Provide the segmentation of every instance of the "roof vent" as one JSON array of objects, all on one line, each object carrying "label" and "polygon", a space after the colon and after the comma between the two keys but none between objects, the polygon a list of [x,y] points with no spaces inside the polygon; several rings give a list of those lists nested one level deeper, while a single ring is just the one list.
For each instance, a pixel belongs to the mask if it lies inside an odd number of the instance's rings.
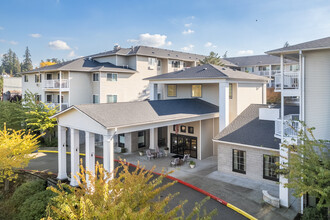
[{"label": "roof vent", "polygon": [[153,54],[156,52],[152,51],[152,55]]},{"label": "roof vent", "polygon": [[204,69],[203,67],[203,70],[207,70],[206,66]]}]

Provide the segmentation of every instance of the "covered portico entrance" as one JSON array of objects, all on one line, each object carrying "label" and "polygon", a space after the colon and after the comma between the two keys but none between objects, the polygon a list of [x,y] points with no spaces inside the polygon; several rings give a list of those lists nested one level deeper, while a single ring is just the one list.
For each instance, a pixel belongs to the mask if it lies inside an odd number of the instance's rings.
[{"label": "covered portico entrance", "polygon": [[[114,161],[115,139],[124,134],[125,140],[125,147],[131,148],[131,151],[137,151],[140,144],[148,144],[150,149],[157,149],[159,146],[159,130],[167,129],[167,146],[170,147],[170,135],[174,132],[173,127],[180,127],[180,130],[176,131],[177,134],[187,133],[187,136],[197,136],[199,141],[196,146],[210,145],[208,148],[212,150],[212,138],[215,133],[214,128],[214,119],[219,117],[218,111],[218,107],[200,99],[179,99],[175,100],[161,100],[123,103],[103,104],[93,105],[93,104],[73,106],[53,116],[58,122],[58,179],[65,179],[69,176],[66,171],[66,144],[67,146],[66,130],[70,128],[71,168],[71,186],[77,186],[79,178],[77,174],[79,171],[79,131],[83,131],[85,134],[86,161],[85,165],[87,170],[94,171],[95,163],[95,135],[102,135],[103,139],[103,166],[109,172],[113,172],[114,168]],[[193,158],[195,155],[200,160],[203,156],[200,146],[198,149],[199,153],[195,154],[194,145],[189,148]],[[188,129],[194,126],[193,133],[188,135]],[[194,142],[193,138],[190,138],[190,144]]]}]

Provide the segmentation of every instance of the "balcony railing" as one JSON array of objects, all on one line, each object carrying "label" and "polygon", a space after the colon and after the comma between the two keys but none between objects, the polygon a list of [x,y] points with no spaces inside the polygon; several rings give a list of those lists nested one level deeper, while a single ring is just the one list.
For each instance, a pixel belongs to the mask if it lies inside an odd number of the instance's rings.
[{"label": "balcony railing", "polygon": [[[286,89],[299,89],[299,72],[284,72],[283,81],[283,88]],[[282,78],[281,72],[280,74],[275,74],[275,89],[277,90],[281,90]]]},{"label": "balcony railing", "polygon": [[62,78],[61,83],[59,79],[54,79],[56,80],[44,80],[44,88],[53,89],[59,89],[60,87],[63,88],[69,88],[68,84],[68,80],[67,79],[63,79]]},{"label": "balcony railing", "polygon": [[[51,102],[53,103],[47,103],[49,107],[54,108],[56,106],[58,106],[58,110],[60,110],[59,106],[60,104],[60,103],[55,103]],[[64,110],[68,108],[69,106],[69,104],[67,103],[61,103],[61,106],[62,107],[61,110]]]},{"label": "balcony railing", "polygon": [[[284,116],[283,125],[283,129],[284,131],[283,136],[286,137],[297,137],[297,132],[299,132],[300,126],[300,124],[298,120],[299,118],[299,114],[290,114],[292,115],[288,115]],[[280,137],[281,137],[282,132],[281,129],[281,125],[282,121],[283,120],[279,119],[275,121],[275,136]]]}]

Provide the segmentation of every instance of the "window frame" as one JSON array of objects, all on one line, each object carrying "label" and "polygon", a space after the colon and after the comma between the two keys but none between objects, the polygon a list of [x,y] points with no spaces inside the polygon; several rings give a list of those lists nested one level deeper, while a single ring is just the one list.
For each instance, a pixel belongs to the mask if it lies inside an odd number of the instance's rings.
[{"label": "window frame", "polygon": [[[113,82],[118,81],[118,73],[111,73],[107,73],[106,77],[107,75],[107,81],[109,81]],[[110,75],[111,74],[111,77],[108,77],[108,75]],[[117,77],[114,77],[115,76]]]},{"label": "window frame", "polygon": [[28,75],[25,74],[24,77],[24,82],[28,82]]},{"label": "window frame", "polygon": [[[192,84],[191,87],[191,97],[194,98],[202,98],[202,84]],[[200,96],[194,96],[193,93],[193,87],[195,86],[200,86]]]},{"label": "window frame", "polygon": [[[125,134],[118,134],[118,147],[123,148],[125,148]],[[124,137],[124,142],[123,144],[120,140],[121,137]]]},{"label": "window frame", "polygon": [[[246,174],[246,151],[236,149],[232,149],[232,171],[235,172],[243,174]],[[237,151],[237,154],[238,156],[238,152],[243,152],[244,158],[243,156],[244,160],[244,170],[238,169],[236,169],[234,165],[235,163],[235,151]],[[239,160],[238,163],[240,163]]]},{"label": "window frame", "polygon": [[233,99],[233,83],[229,83],[229,99]]},{"label": "window frame", "polygon": [[[52,73],[48,73],[46,74],[46,80],[53,80],[53,74]],[[49,76],[51,76],[49,77]],[[49,79],[48,78],[49,78]]]},{"label": "window frame", "polygon": [[[117,95],[109,94],[111,95],[107,95],[107,103],[117,103],[118,101],[118,96]],[[109,102],[109,96],[111,96],[113,97],[111,98],[116,97],[116,101],[114,102]]]},{"label": "window frame", "polygon": [[[99,80],[99,73],[93,73],[92,78],[93,83],[94,82],[98,82]],[[96,78],[96,76],[97,76],[97,77]]]},{"label": "window frame", "polygon": [[181,64],[182,63],[178,60],[172,60],[171,63],[172,68],[180,68]]},{"label": "window frame", "polygon": [[41,83],[42,79],[41,81],[41,74],[35,74],[35,83]]},{"label": "window frame", "polygon": [[190,126],[188,126],[188,133],[190,134],[194,134],[194,127]]},{"label": "window frame", "polygon": [[[51,94],[46,94],[46,103],[52,103],[53,101],[53,95]],[[50,101],[48,101],[48,97],[50,96]]]},{"label": "window frame", "polygon": [[[273,181],[279,182],[279,174],[277,174],[277,177],[267,176],[266,175],[265,168],[266,164],[266,160],[265,156],[269,158],[269,159],[274,157],[278,160],[274,161],[276,162],[274,163],[279,162],[279,157],[277,156],[265,154],[263,154],[263,179],[265,179]],[[276,163],[275,165],[269,165],[272,166],[277,167]],[[272,162],[268,162],[269,164]],[[271,166],[270,169],[272,168]]]},{"label": "window frame", "polygon": [[36,102],[40,102],[42,97],[41,94],[35,94],[35,100]]},{"label": "window frame", "polygon": [[[95,104],[99,104],[100,103],[99,100],[99,95],[97,94],[93,94],[92,99],[92,103]],[[95,102],[96,99],[95,98],[97,97],[97,102]]]},{"label": "window frame", "polygon": [[182,133],[186,133],[187,131],[187,129],[185,125],[181,125],[180,128],[180,132]]},{"label": "window frame", "polygon": [[[175,84],[167,84],[167,97],[171,97],[177,97],[177,85]],[[175,95],[171,95],[171,96],[169,94],[169,86],[175,86]]]}]

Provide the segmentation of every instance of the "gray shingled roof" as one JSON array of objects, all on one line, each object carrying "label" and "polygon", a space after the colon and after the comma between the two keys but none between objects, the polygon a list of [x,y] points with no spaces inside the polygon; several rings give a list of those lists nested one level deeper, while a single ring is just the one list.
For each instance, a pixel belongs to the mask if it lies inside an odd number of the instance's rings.
[{"label": "gray shingled roof", "polygon": [[112,63],[100,63],[96,61],[88,59],[89,58],[83,57],[85,58],[80,58],[53,65],[47,66],[40,68],[34,69],[30,71],[25,72],[22,74],[40,72],[46,71],[44,72],[55,71],[75,71],[88,72],[101,71],[118,72],[131,73],[135,73],[136,71],[130,68],[125,68],[111,64]]},{"label": "gray shingled roof", "polygon": [[[237,57],[223,58],[226,60],[240,67],[252,66],[269,65],[280,65],[280,57],[276,56],[268,55],[257,55],[253,56],[247,56]],[[287,64],[293,63],[297,63],[297,62],[292,60],[286,59],[284,59],[284,63],[289,63]]]},{"label": "gray shingled roof", "polygon": [[305,50],[320,49],[330,48],[330,37],[326,37],[326,38],[319,39],[302,43],[290,46],[277,49],[268,51],[265,53],[270,54],[278,54],[284,52],[293,52],[301,50]]},{"label": "gray shingled roof", "polygon": [[240,71],[225,67],[208,64],[205,64],[205,65],[188,68],[187,69],[169,73],[163,74],[157,76],[146,78],[146,80],[168,80],[189,79],[234,79],[247,80],[264,81],[268,81],[268,78],[259,76],[252,74]]},{"label": "gray shingled roof", "polygon": [[152,47],[144,46],[134,46],[136,47],[128,48],[122,48],[115,50],[108,51],[101,53],[93,55],[91,56],[94,58],[107,56],[116,55],[130,56],[135,55],[148,56],[161,58],[178,59],[192,61],[197,61],[201,60],[205,58],[205,56],[201,55],[183,52],[165,49]]},{"label": "gray shingled roof", "polygon": [[161,121],[173,120],[198,116],[213,113],[218,113],[219,107],[208,102],[198,99],[175,99],[171,100],[158,100],[150,101],[130,102],[95,104],[86,104],[73,106],[107,128],[120,127],[151,123]]},{"label": "gray shingled roof", "polygon": [[[243,112],[222,131],[217,135],[214,139],[222,141],[250,145],[260,147],[264,147],[272,149],[279,149],[280,139],[274,137],[275,131],[275,121],[259,120],[259,108],[267,108],[267,105],[257,104],[252,104],[243,111]],[[285,115],[290,114],[295,114],[299,112],[299,107],[295,106],[285,106]]]}]

